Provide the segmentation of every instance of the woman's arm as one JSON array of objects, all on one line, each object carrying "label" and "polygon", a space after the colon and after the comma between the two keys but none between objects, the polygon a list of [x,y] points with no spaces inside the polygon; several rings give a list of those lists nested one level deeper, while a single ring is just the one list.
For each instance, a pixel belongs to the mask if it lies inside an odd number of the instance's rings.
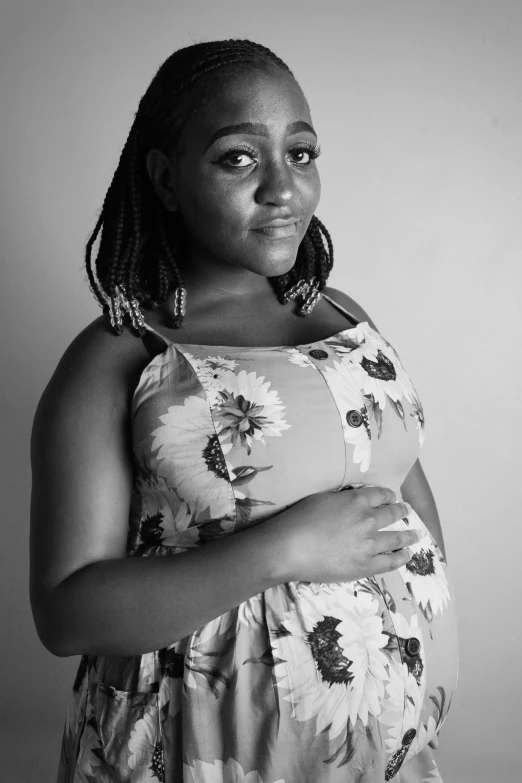
[{"label": "woman's arm", "polygon": [[130,393],[149,358],[140,340],[129,334],[114,338],[100,318],[77,337],[63,357],[41,399],[35,416],[31,445],[33,480],[31,503],[31,602],[37,631],[44,646],[58,657],[82,654],[122,656],[140,654],[168,646],[255,594],[287,580],[285,558],[270,520],[246,531],[170,557],[126,558],[126,544],[133,479],[129,419]]}]

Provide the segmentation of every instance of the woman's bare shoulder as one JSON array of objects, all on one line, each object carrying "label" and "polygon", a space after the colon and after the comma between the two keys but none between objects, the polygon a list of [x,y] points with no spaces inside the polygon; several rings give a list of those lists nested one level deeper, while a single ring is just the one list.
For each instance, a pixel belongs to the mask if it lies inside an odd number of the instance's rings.
[{"label": "woman's bare shoulder", "polygon": [[367,321],[371,327],[377,330],[376,326],[366,311],[352,298],[338,289],[330,287],[325,287],[323,292],[343,307],[359,321]]},{"label": "woman's bare shoulder", "polygon": [[138,380],[140,372],[150,359],[143,342],[127,326],[119,337],[113,333],[108,316],[101,315],[86,326],[72,341],[62,355],[42,396],[40,404],[47,406],[66,402],[72,398],[80,401],[95,397],[100,404],[106,404],[112,407],[116,405],[125,407],[133,390],[133,383]]}]

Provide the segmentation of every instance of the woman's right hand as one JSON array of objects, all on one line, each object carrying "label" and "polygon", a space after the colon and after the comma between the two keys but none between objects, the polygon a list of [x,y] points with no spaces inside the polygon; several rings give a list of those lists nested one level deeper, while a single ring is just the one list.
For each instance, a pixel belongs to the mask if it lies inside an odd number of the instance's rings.
[{"label": "woman's right hand", "polygon": [[277,534],[281,539],[281,551],[286,560],[285,569],[288,574],[288,581],[331,582],[351,581],[394,570],[406,564],[411,557],[410,551],[405,548],[416,543],[422,535],[415,530],[394,531],[382,531],[385,527],[407,516],[411,509],[406,502],[396,502],[396,495],[391,489],[374,486],[366,486],[355,489],[314,494],[305,498],[272,519],[277,525]]}]

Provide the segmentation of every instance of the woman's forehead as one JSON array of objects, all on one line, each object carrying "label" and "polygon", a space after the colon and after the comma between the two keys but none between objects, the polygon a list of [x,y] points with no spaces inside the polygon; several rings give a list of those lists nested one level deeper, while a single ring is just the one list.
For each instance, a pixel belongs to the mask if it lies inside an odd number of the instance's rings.
[{"label": "woman's forehead", "polygon": [[310,111],[304,95],[298,83],[292,75],[278,67],[265,70],[243,70],[222,76],[213,81],[202,98],[189,123],[191,133],[210,136],[222,126],[242,125],[246,123],[276,127],[287,126],[301,121],[311,123]]}]

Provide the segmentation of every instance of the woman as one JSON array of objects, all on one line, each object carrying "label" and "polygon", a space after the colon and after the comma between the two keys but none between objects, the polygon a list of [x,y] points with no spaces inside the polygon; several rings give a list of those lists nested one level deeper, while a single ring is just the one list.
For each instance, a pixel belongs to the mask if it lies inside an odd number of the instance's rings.
[{"label": "woman", "polygon": [[[330,235],[314,214],[319,201],[318,148],[308,105],[289,68],[270,51],[250,41],[204,42],[175,52],[160,68],[141,101],[86,254],[91,288],[105,310],[69,346],[39,404],[32,437],[33,472],[31,598],[36,625],[43,644],[57,656],[82,655],[65,725],[58,781],[169,781],[275,783],[440,780],[431,749],[447,712],[456,680],[457,654],[454,617],[436,506],[417,458],[425,429],[421,403],[396,354],[360,306],[342,292],[324,287],[334,262]],[[95,266],[90,253],[101,230]]]}]

